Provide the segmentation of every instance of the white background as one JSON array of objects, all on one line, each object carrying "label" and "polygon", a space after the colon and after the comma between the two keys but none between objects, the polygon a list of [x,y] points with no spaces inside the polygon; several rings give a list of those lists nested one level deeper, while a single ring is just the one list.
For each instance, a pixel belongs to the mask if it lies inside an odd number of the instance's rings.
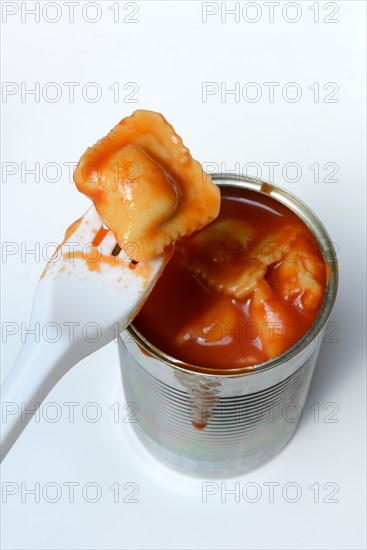
[{"label": "white background", "polygon": [[[119,22],[114,22],[113,2],[103,2],[82,12],[85,2],[79,1],[72,24],[66,4],[41,2],[40,23],[23,11],[36,2],[2,2],[2,9],[17,11],[2,24],[2,79],[13,84],[14,95],[2,95],[2,239],[19,247],[19,251],[2,259],[2,323],[27,323],[37,282],[45,260],[23,252],[39,243],[41,254],[47,242],[61,241],[65,228],[85,210],[89,202],[75,190],[65,162],[76,162],[86,147],[101,137],[119,120],[139,107],[161,111],[182,136],[196,158],[228,170],[251,163],[260,165],[263,179],[269,179],[269,168],[263,163],[278,162],[272,179],[304,200],[323,221],[337,247],[340,264],[340,288],[331,320],[339,328],[333,341],[323,345],[301,425],[290,445],[273,461],[249,475],[225,482],[228,490],[236,484],[257,483],[262,496],[255,502],[230,495],[221,502],[221,489],[202,503],[202,480],[178,475],[156,462],[138,443],[128,423],[114,423],[110,406],[117,402],[124,404],[116,345],[112,344],[79,364],[61,381],[45,401],[59,403],[63,418],[55,424],[42,417],[39,423],[32,421],[3,463],[1,484],[13,482],[19,491],[2,504],[2,547],[8,549],[231,548],[364,548],[365,423],[364,228],[364,31],[366,7],[364,1],[299,2],[283,11],[284,2],[274,10],[274,23],[269,22],[269,8],[261,1],[256,15],[253,5],[237,23],[234,16],[223,14],[220,2],[209,8],[217,12],[202,22],[202,2],[137,2],[136,23],[125,21],[135,6],[120,4]],[[224,83],[228,89],[254,81],[263,93],[258,102],[250,102],[255,87],[236,102],[234,96],[217,93],[202,100],[202,82]],[[60,501],[52,503],[42,496],[38,504],[30,494],[21,499],[21,482],[28,488],[53,482],[63,489]],[[9,337],[3,347],[2,378],[7,374],[21,347],[21,332]],[[138,483],[137,503],[121,502],[130,491],[125,489],[117,504],[109,487],[114,483]],[[89,402],[98,402],[103,414],[99,423],[89,423],[80,411]],[[98,503],[83,500],[82,489],[88,481],[99,485],[102,495]],[[281,493],[289,482],[298,483],[302,495],[292,504]],[[69,422],[65,402],[79,402],[74,423]],[[26,170],[38,162],[45,171],[38,182]],[[291,103],[295,87],[281,94],[288,82],[296,82],[303,97]],[[21,89],[33,87],[40,82],[39,102],[31,95],[21,96]],[[137,103],[127,103],[128,83],[135,83]],[[67,482],[78,482],[74,502],[69,502]],[[46,85],[55,81],[62,93],[58,101],[51,102],[54,90]],[[64,82],[78,82],[73,103]],[[93,103],[93,89],[84,84],[96,82],[102,98]],[[278,82],[272,103],[265,82]],[[121,99],[116,103],[110,86],[119,82]],[[330,82],[339,86],[330,103],[324,101],[336,87],[322,88]],[[272,503],[265,482],[277,483]],[[337,484],[336,502],[323,502]],[[59,163],[61,174],[47,169],[47,163]],[[320,499],[317,503],[310,486],[320,486]],[[320,413],[319,423],[310,407],[317,401]],[[317,162],[320,168],[319,182],[310,168]],[[326,422],[328,414],[337,408],[334,423]],[[287,167],[290,162],[297,163],[300,174]],[[337,165],[337,173],[328,181],[331,166]],[[319,83],[320,96],[315,98],[315,83]],[[320,21],[315,21],[317,7]]]}]

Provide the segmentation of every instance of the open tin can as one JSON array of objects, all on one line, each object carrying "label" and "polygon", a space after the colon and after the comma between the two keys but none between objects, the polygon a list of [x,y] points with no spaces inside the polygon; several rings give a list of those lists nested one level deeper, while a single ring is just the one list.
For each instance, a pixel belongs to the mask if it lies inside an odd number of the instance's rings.
[{"label": "open tin can", "polygon": [[213,181],[220,186],[230,186],[247,189],[266,195],[285,205],[306,223],[318,242],[329,272],[323,304],[315,321],[306,334],[294,345],[283,354],[266,362],[250,367],[226,370],[225,374],[214,370],[190,365],[167,355],[148,342],[132,323],[121,336],[119,344],[123,382],[126,400],[137,405],[136,423],[132,423],[133,428],[141,441],[158,459],[181,472],[202,477],[229,477],[244,474],[263,464],[281,451],[293,436],[299,423],[327,322],[336,297],[338,278],[337,261],[332,243],[322,224],[308,207],[290,193],[269,183],[249,177],[226,173],[212,176]]}]

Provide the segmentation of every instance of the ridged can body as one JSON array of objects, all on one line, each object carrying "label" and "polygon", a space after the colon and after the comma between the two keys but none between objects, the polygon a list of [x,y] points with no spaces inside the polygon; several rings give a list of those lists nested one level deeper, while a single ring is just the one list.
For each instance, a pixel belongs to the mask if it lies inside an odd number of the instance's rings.
[{"label": "ridged can body", "polygon": [[246,473],[266,462],[282,450],[292,437],[299,423],[322,340],[326,322],[329,316],[335,299],[337,286],[337,265],[333,246],[323,226],[310,210],[297,199],[285,191],[268,183],[242,176],[219,174],[212,178],[217,184],[241,187],[269,195],[286,205],[303,219],[317,239],[330,270],[323,305],[315,322],[307,333],[295,345],[280,356],[260,365],[223,372],[188,365],[166,355],[152,346],[132,325],[121,336],[119,343],[124,390],[127,401],[137,405],[136,421],[132,425],[138,437],[155,456],[168,465],[182,472],[203,477],[229,477]]}]

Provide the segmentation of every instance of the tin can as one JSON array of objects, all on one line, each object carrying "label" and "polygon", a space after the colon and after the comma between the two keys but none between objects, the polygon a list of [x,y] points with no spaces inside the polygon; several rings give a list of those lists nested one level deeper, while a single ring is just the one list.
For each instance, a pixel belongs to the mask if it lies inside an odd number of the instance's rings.
[{"label": "tin can", "polygon": [[239,175],[222,173],[211,176],[214,182],[221,186],[234,186],[252,190],[269,196],[285,205],[303,220],[315,236],[329,268],[329,275],[323,303],[318,316],[311,328],[295,345],[276,358],[249,368],[228,370],[223,374],[211,369],[190,365],[167,355],[148,342],[133,324],[120,336],[119,344],[123,383],[126,399],[138,406],[137,421],[132,426],[140,440],[159,460],[181,472],[202,477],[226,477],[237,476],[251,471],[269,460],[280,452],[292,438],[299,423],[324,333],[336,297],[338,278],[337,261],[332,243],[322,224],[307,206],[287,191],[264,181]]}]

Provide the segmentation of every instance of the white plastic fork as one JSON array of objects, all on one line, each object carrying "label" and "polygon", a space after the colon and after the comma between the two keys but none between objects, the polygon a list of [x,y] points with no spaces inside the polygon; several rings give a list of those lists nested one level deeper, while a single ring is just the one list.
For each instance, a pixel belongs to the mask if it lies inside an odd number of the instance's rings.
[{"label": "white plastic fork", "polygon": [[[2,412],[1,439],[1,461],[6,456],[32,416],[28,411],[35,411],[50,391],[66,372],[82,359],[113,340],[131,321],[140,308],[162,271],[169,258],[169,253],[164,253],[144,265],[140,264],[132,270],[129,257],[123,250],[116,256],[110,255],[119,251],[112,232],[104,229],[99,216],[93,205],[83,216],[79,224],[72,226],[66,240],[49,263],[37,286],[30,323],[31,328],[38,322],[43,336],[37,344],[32,338],[26,340],[14,365],[1,388]],[[97,248],[96,235],[103,238]],[[94,240],[96,248],[89,247]],[[99,260],[101,254],[105,257],[103,262]]]}]

